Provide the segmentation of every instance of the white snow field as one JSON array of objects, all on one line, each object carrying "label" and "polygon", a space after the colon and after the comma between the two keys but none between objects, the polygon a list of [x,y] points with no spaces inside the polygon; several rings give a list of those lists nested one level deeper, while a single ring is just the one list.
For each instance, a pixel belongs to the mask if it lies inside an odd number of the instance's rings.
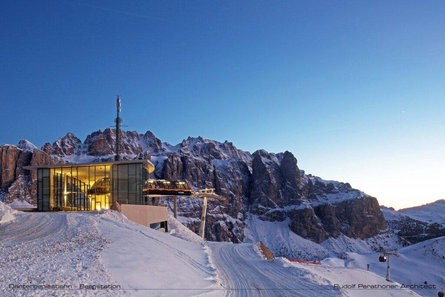
[{"label": "white snow field", "polygon": [[[407,296],[420,296],[410,289],[400,288],[400,284],[396,283],[388,282],[384,278],[373,273],[365,270],[341,267],[332,267],[321,265],[301,264],[284,260],[282,260],[288,263],[287,265],[295,267],[306,272],[303,277],[316,283],[323,284],[326,286],[331,287],[336,284],[344,289],[342,289],[343,296],[359,297],[392,296],[398,296],[402,297]],[[423,296],[437,296],[435,291],[426,291],[427,295]],[[386,287],[389,285],[394,285],[398,287],[394,289]],[[367,288],[363,288],[363,286],[374,286],[374,289]],[[318,296],[334,296],[332,295],[320,295]]]},{"label": "white snow field", "polygon": [[[16,212],[15,222],[0,224],[0,296],[160,296],[194,296],[208,293],[221,288],[217,283],[215,270],[210,266],[204,243],[188,241],[133,223],[117,212],[107,211],[102,213],[72,212],[30,213]],[[79,289],[81,284],[88,285],[120,285],[114,288]],[[50,290],[31,286],[43,284],[63,286],[67,285],[72,287]],[[13,290],[9,285],[17,285],[22,286]]]},{"label": "white snow field", "polygon": [[[403,248],[398,251],[399,257],[391,256],[391,279],[401,284],[410,285],[424,285],[426,283],[430,285],[435,285],[438,289],[417,288],[413,287],[414,291],[423,296],[436,296],[439,289],[445,288],[445,237],[441,237],[422,242]],[[348,253],[346,259],[328,258],[321,262],[325,265],[338,268],[343,267],[365,270],[367,264],[370,264],[370,270],[383,277],[386,275],[386,263],[380,263],[378,260],[379,253],[366,254]]]},{"label": "white snow field", "polygon": [[[342,284],[356,282],[387,284],[384,278],[372,272],[367,272],[359,268],[335,267],[294,264],[283,258],[264,260],[253,243],[240,244],[205,242],[174,219],[170,219],[170,234],[150,229],[130,221],[118,212],[106,211],[98,213],[88,212],[65,212],[29,213],[16,211],[13,219],[0,224],[0,296],[276,296],[365,296],[358,293],[370,294],[375,291],[336,290],[332,285],[338,282]],[[377,296],[419,296],[408,290],[380,290]],[[414,267],[406,266],[413,271]],[[411,254],[407,251],[406,258]]]},{"label": "white snow field", "polygon": [[292,232],[289,227],[289,221],[285,220],[281,222],[277,221],[273,222],[260,220],[256,215],[249,214],[247,221],[247,226],[245,229],[245,238],[244,242],[251,243],[262,241],[275,255],[307,260],[320,260],[332,256],[340,257],[344,255],[348,252],[354,252],[362,254],[368,254],[377,251],[381,246],[389,250],[395,250],[401,246],[396,235],[392,233],[384,233],[364,240],[346,237],[342,235],[337,238],[330,238],[319,244],[304,238]]},{"label": "white snow field", "polygon": [[429,223],[436,223],[440,224],[445,227],[445,198],[431,203],[415,207],[407,208],[399,210],[399,212],[409,216],[414,219],[422,221]]},{"label": "white snow field", "polygon": [[314,281],[309,278],[304,277],[307,273],[302,269],[296,268],[290,265],[284,265],[282,258],[271,260],[265,260],[256,252],[253,244],[208,243],[211,248],[211,257],[223,286],[226,290],[226,296],[345,296],[339,291],[334,290],[332,285],[327,282],[323,283]]},{"label": "white snow field", "polygon": [[15,220],[15,214],[18,212],[14,210],[9,206],[1,202],[0,203],[0,224],[4,224]]}]

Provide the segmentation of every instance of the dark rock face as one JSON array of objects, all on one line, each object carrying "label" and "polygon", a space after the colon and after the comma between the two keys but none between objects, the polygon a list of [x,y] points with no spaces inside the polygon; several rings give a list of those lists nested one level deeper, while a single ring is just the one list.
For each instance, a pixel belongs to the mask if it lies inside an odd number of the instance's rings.
[{"label": "dark rock face", "polygon": [[[314,210],[314,215],[320,218],[320,222],[323,227],[323,229],[327,236],[338,237],[341,233],[341,222],[337,216],[336,208],[331,204],[324,204],[317,206]],[[380,230],[380,228],[376,228],[376,230]]]},{"label": "dark rock face", "polygon": [[291,221],[289,226],[292,231],[297,234],[305,238],[307,238],[319,243],[327,239],[327,232],[323,229],[323,225],[319,221],[319,220],[314,211],[313,208],[303,208],[305,209],[291,211],[289,214]]},{"label": "dark rock face", "polygon": [[20,141],[19,145],[21,148],[11,145],[5,145],[0,147],[0,171],[1,191],[6,193],[4,198],[5,202],[10,203],[16,199],[20,200],[24,200],[31,204],[36,204],[36,172],[34,171],[31,173],[23,168],[25,166],[34,165],[53,164],[60,160],[56,160],[46,153],[38,149],[35,149],[26,142]]},{"label": "dark rock face", "polygon": [[265,162],[271,162],[266,151],[261,150],[256,152],[253,154],[252,169],[252,179],[251,183],[252,187],[250,201],[252,204],[252,211],[260,215],[263,214],[269,210],[278,207],[282,207],[278,204],[282,201],[279,196],[279,181],[277,180],[280,176],[280,169],[276,163],[271,163],[268,169]]},{"label": "dark rock face", "polygon": [[5,188],[12,184],[15,179],[17,161],[21,152],[22,151],[15,146],[8,145],[4,145],[0,150],[0,156],[1,182],[0,184],[1,188]]},{"label": "dark rock face", "polygon": [[301,194],[297,184],[300,182],[300,171],[297,165],[297,159],[290,152],[286,151],[283,155],[280,168],[281,178],[281,186],[283,199],[285,204],[290,205],[299,203],[301,196]]},{"label": "dark rock face", "polygon": [[[227,198],[228,202],[224,204],[209,200],[206,224],[206,238],[210,240],[243,242],[247,214],[254,214],[263,220],[283,222],[288,219],[290,231],[317,242],[344,234],[351,237],[366,238],[373,236],[386,228],[377,200],[355,189],[346,183],[331,182],[306,174],[298,168],[296,158],[289,152],[275,154],[260,150],[252,154],[238,149],[231,143],[190,137],[175,146],[162,142],[149,131],[144,134],[130,131],[121,131],[121,142],[120,151],[124,159],[150,158],[155,166],[154,177],[177,180],[185,180],[196,190],[203,188],[215,188],[216,192]],[[23,142],[20,149],[14,146],[3,146],[0,150],[0,179],[2,190],[6,191],[14,184],[9,197],[27,195],[19,193],[18,188],[30,189],[31,196],[35,194],[35,186],[27,184],[29,180],[35,180],[35,176],[22,169],[25,165],[39,165],[88,159],[92,161],[99,161],[113,158],[115,147],[115,129],[108,129],[96,131],[89,135],[83,143],[73,134],[69,133],[51,144],[47,142],[40,151],[27,142]],[[202,200],[184,198],[179,201],[179,214],[189,228],[198,231]],[[36,202],[31,198],[27,198],[31,203]],[[167,198],[165,203],[172,203]]]},{"label": "dark rock face", "polygon": [[78,150],[82,143],[80,139],[78,139],[75,135],[71,133],[67,133],[65,136],[60,138],[51,145],[51,144],[47,143],[42,147],[42,151],[43,151],[48,154],[62,157],[72,155],[76,153],[76,150]]},{"label": "dark rock face", "polygon": [[349,237],[365,239],[377,235],[380,230],[386,229],[386,222],[379,208],[379,205],[377,199],[373,197],[364,197],[357,199],[349,200],[339,203],[336,208],[337,218],[342,222],[348,224],[340,231]]},{"label": "dark rock face", "polygon": [[5,195],[4,202],[9,203],[15,202],[13,201],[17,199],[19,200],[23,200],[35,206],[37,202],[36,195],[33,195],[33,184],[29,177],[25,175],[20,175],[12,184],[8,189],[7,194]]}]

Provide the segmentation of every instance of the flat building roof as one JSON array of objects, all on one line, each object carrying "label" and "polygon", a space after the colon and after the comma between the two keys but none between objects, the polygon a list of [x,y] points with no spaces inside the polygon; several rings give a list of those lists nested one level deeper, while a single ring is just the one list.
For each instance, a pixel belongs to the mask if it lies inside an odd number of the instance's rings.
[{"label": "flat building roof", "polygon": [[152,173],[155,169],[155,166],[148,160],[123,160],[119,161],[98,162],[88,163],[75,163],[53,164],[44,165],[26,166],[22,167],[26,170],[46,169],[55,168],[66,168],[70,167],[93,166],[114,165],[135,164],[142,163],[143,166],[147,169],[148,173]]}]

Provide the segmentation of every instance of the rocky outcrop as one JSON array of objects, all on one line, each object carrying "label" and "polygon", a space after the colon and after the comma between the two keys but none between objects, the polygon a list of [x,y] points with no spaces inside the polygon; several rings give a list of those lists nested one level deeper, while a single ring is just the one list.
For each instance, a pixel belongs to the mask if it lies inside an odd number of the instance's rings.
[{"label": "rocky outcrop", "polygon": [[[203,188],[215,188],[216,192],[227,198],[227,203],[209,201],[206,228],[206,238],[211,240],[243,242],[247,214],[257,215],[261,220],[288,222],[290,230],[301,236],[319,242],[331,237],[337,237],[342,234],[357,238],[367,238],[377,234],[386,227],[376,199],[352,188],[349,184],[323,180],[305,173],[297,167],[297,159],[289,152],[275,154],[260,150],[252,154],[238,149],[230,142],[219,142],[198,137],[189,137],[175,146],[161,142],[151,131],[141,134],[134,131],[121,131],[121,142],[120,151],[124,159],[150,158],[155,166],[154,177],[177,180],[185,180],[196,190]],[[51,143],[46,143],[40,151],[28,142],[22,141],[20,148],[13,146],[2,146],[0,152],[0,181],[3,191],[11,190],[8,199],[19,195],[26,196],[27,191],[33,196],[35,192],[35,185],[26,183],[30,180],[35,180],[35,173],[29,177],[29,172],[23,170],[23,166],[50,164],[59,162],[98,161],[113,158],[116,138],[115,130],[108,128],[103,131],[99,130],[87,136],[84,143],[71,132]],[[197,199],[180,199],[179,212],[185,224],[194,231],[198,231],[202,200]],[[30,189],[21,193],[18,188]],[[172,203],[167,199],[164,203]]]},{"label": "rocky outcrop", "polygon": [[[392,208],[388,208],[383,206],[381,208],[387,223],[388,229],[395,233],[409,243],[416,243],[430,239],[445,236],[445,225],[437,222],[429,222],[416,219],[408,215],[404,211],[404,209],[397,211]],[[417,207],[417,208],[423,212],[425,210],[431,212],[431,218],[434,218],[434,211],[441,211],[440,205],[436,205],[441,202],[440,200],[428,205]],[[428,206],[434,205],[434,210]],[[429,209],[424,209],[425,206]]]},{"label": "rocky outcrop", "polygon": [[303,237],[303,238],[307,238],[319,243],[328,238],[327,233],[313,209],[314,208],[304,208],[302,209],[293,210],[288,213],[291,220],[289,226],[292,231],[297,234]]},{"label": "rocky outcrop", "polygon": [[335,208],[335,212],[338,219],[345,226],[341,228],[341,232],[349,237],[365,239],[377,235],[382,230],[386,230],[386,222],[380,209],[377,198],[367,196],[356,199],[347,200],[337,204]]},{"label": "rocky outcrop", "polygon": [[47,143],[42,147],[42,151],[46,153],[51,155],[55,155],[61,157],[69,156],[78,153],[80,148],[82,144],[81,140],[72,133],[69,133],[55,141],[52,145]]},{"label": "rocky outcrop", "polygon": [[41,150],[37,149],[27,141],[21,140],[19,146],[7,145],[0,146],[0,184],[1,192],[5,193],[4,199],[6,203],[10,203],[17,199],[19,200],[23,200],[31,204],[36,204],[36,185],[35,181],[37,176],[35,171],[29,171],[24,169],[25,166],[52,164],[61,160],[55,158]]},{"label": "rocky outcrop", "polygon": [[15,200],[24,201],[28,202],[29,204],[36,205],[37,199],[35,192],[33,196],[33,184],[29,177],[24,175],[20,175],[12,184],[7,190],[7,192],[4,198],[4,203],[11,203],[15,201]]},{"label": "rocky outcrop", "polygon": [[252,188],[250,198],[252,212],[260,216],[262,220],[282,221],[289,217],[289,228],[298,235],[320,243],[329,237],[337,237],[342,234],[349,237],[365,239],[376,235],[386,228],[386,224],[376,199],[354,189],[347,183],[325,181],[319,178],[311,176],[306,176],[299,169],[295,158],[289,151],[282,154],[270,154],[262,150],[253,153],[252,170]]},{"label": "rocky outcrop", "polygon": [[3,190],[12,184],[16,177],[17,161],[21,153],[21,150],[15,146],[9,145],[3,145],[0,150],[0,186]]}]

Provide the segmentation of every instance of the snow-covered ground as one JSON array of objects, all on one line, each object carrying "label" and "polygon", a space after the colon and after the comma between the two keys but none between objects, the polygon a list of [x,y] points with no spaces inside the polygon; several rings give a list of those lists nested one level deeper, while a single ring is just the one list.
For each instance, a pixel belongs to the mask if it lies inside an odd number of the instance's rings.
[{"label": "snow-covered ground", "polygon": [[[391,256],[391,279],[401,284],[410,285],[425,285],[423,284],[435,285],[437,289],[413,288],[417,293],[423,296],[437,296],[437,291],[445,287],[445,237],[441,237],[422,242],[403,248],[398,251],[399,257]],[[387,265],[378,261],[379,253],[364,254],[352,253],[348,253],[346,259],[332,258],[328,258],[322,261],[323,265],[338,268],[342,268],[366,270],[367,264],[370,264],[370,270],[385,278]]]},{"label": "snow-covered ground", "polygon": [[[329,288],[335,286],[339,287],[342,294],[342,296],[360,297],[391,296],[398,296],[402,297],[409,296],[420,296],[408,288],[400,288],[400,284],[392,282],[388,282],[382,277],[372,272],[366,271],[366,270],[336,266],[331,267],[327,265],[321,265],[301,264],[281,259],[287,267],[293,267],[302,271],[302,278],[318,283]],[[426,296],[434,296],[430,294],[436,291],[428,291]],[[374,286],[372,290],[369,286]],[[327,296],[334,296],[333,295],[325,295]],[[395,286],[392,288],[388,286]],[[321,294],[318,296],[325,296]]]},{"label": "snow-covered ground", "polygon": [[435,223],[439,224],[445,227],[445,200],[441,199],[443,200],[438,200],[432,203],[427,204],[414,207],[397,210],[397,211],[392,208],[381,206],[381,210],[384,215],[386,221],[399,221],[404,219],[409,218],[430,224]]},{"label": "snow-covered ground", "polygon": [[12,221],[15,220],[15,214],[18,212],[14,210],[9,206],[1,202],[0,203],[0,224],[4,224]]},{"label": "snow-covered ground", "polygon": [[289,221],[285,220],[281,222],[277,222],[264,221],[260,219],[255,215],[249,214],[245,231],[245,242],[250,243],[255,243],[261,240],[275,255],[308,260],[320,260],[330,256],[343,256],[346,252],[367,253],[371,253],[376,251],[383,247],[387,249],[396,249],[402,246],[398,238],[394,233],[387,232],[365,240],[350,238],[342,235],[337,238],[330,238],[319,244],[309,240],[305,239],[289,230]]},{"label": "snow-covered ground", "polygon": [[[99,233],[97,215],[91,214],[69,213],[29,213],[17,212],[15,221],[0,225],[0,296],[59,296],[63,294],[75,296],[81,296],[85,294],[86,290],[78,290],[80,284],[117,284],[110,277],[100,259],[101,253],[109,241]],[[122,294],[118,291],[109,292],[102,290],[94,292],[98,296],[118,296]],[[37,285],[58,286],[56,290],[48,290],[32,287]],[[10,289],[11,285],[22,287],[15,289]]]},{"label": "snow-covered ground", "polygon": [[[304,265],[291,263],[283,258],[264,261],[254,243],[234,244],[229,243],[205,242],[174,219],[170,219],[170,234],[150,229],[132,222],[119,213],[112,211],[82,213],[75,212],[30,213],[15,211],[12,219],[0,224],[0,296],[192,296],[357,296],[356,291],[334,289],[333,284],[359,282],[386,283],[379,270],[364,271],[361,262],[355,266],[340,259],[331,259],[329,263],[336,263],[335,267]],[[416,296],[408,290],[381,290],[378,296]],[[414,248],[403,253],[406,258],[420,256],[423,252]],[[419,266],[417,262],[409,260],[405,269],[413,270],[415,265],[426,271],[429,265]],[[2,216],[11,210],[0,203]],[[300,245],[301,249],[312,247]],[[433,246],[439,250],[443,245]],[[47,288],[56,284],[58,288]],[[12,290],[11,285],[19,286]],[[397,273],[394,269],[394,279]]]},{"label": "snow-covered ground", "polygon": [[409,216],[410,217],[417,220],[422,221],[429,223],[437,223],[443,225],[445,228],[445,200],[442,199],[431,203],[415,207],[402,209],[397,212],[399,212]]},{"label": "snow-covered ground", "polygon": [[164,295],[179,296],[194,296],[211,292],[215,289],[220,289],[216,277],[216,272],[210,264],[206,246],[202,243],[194,241],[187,241],[159,231],[153,230],[129,221],[119,213],[109,212],[100,216],[99,229],[102,235],[110,241],[109,246],[103,251],[101,259],[110,272],[111,277],[119,282],[126,291],[132,296]]},{"label": "snow-covered ground", "polygon": [[[15,211],[15,220],[0,224],[0,296],[86,296],[193,296],[211,293],[216,296],[214,289],[221,289],[216,278],[216,272],[210,264],[206,245],[189,232],[173,224],[173,230],[186,240],[139,225],[128,220],[122,214],[112,211],[97,213],[65,212],[39,213],[30,213]],[[78,289],[83,285],[111,285],[116,289]],[[60,286],[55,290],[39,289],[31,286],[44,284]],[[22,287],[14,290],[10,289],[10,285],[18,285]]]},{"label": "snow-covered ground", "polygon": [[8,204],[11,208],[35,208],[37,207],[29,203],[25,200],[23,200],[15,199],[13,202]]},{"label": "snow-covered ground", "polygon": [[284,265],[282,259],[265,260],[256,252],[253,244],[210,243],[211,250],[212,262],[216,268],[227,296],[342,296],[341,292],[333,289],[333,286],[327,283],[323,284],[304,277],[307,273],[303,270],[288,265]]}]

